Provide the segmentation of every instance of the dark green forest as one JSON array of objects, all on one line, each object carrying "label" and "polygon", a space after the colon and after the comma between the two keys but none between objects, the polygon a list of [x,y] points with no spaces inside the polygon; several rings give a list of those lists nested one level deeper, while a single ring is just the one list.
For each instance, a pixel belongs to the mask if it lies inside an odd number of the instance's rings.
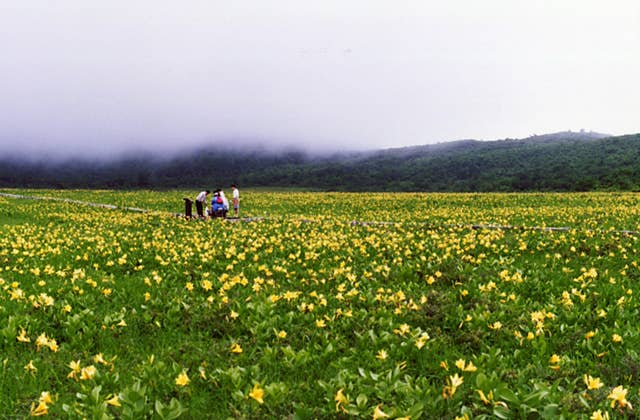
[{"label": "dark green forest", "polygon": [[315,156],[296,150],[279,152],[257,151],[236,151],[211,147],[165,158],[141,154],[111,161],[71,160],[54,162],[25,160],[14,157],[0,158],[0,187],[148,189],[228,187],[233,182],[243,187],[289,187],[339,191],[439,191],[470,192],[493,191],[578,191],[601,190],[640,190],[640,134],[612,137],[591,133],[564,132],[526,138],[491,141],[466,140],[430,145],[374,151]]}]

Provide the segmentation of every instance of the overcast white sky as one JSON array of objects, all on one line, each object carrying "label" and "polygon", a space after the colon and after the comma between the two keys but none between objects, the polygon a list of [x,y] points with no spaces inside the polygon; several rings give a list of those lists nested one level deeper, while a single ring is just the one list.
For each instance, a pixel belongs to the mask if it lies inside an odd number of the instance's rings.
[{"label": "overcast white sky", "polygon": [[295,144],[311,148],[368,149],[423,144],[470,138],[490,140],[581,128],[618,135],[640,132],[640,0],[451,0],[391,0],[254,1],[68,0],[0,0],[0,152],[105,154],[134,147],[170,150],[208,142]]}]

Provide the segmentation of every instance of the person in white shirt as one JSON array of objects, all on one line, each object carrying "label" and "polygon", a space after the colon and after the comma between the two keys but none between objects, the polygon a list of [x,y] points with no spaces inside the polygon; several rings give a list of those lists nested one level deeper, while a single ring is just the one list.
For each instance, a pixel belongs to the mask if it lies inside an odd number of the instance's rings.
[{"label": "person in white shirt", "polygon": [[200,217],[204,217],[203,210],[203,206],[206,201],[207,197],[207,195],[211,192],[208,190],[204,191],[202,191],[197,195],[196,200],[196,205],[197,215]]},{"label": "person in white shirt", "polygon": [[239,195],[239,191],[236,185],[232,183],[231,187],[232,187],[233,194],[232,198],[233,202],[234,213],[237,218],[239,214],[239,202],[240,200]]},{"label": "person in white shirt", "polygon": [[224,207],[225,213],[228,211],[229,207],[229,202],[224,193],[221,189],[219,192],[219,194],[223,201],[223,205]]}]

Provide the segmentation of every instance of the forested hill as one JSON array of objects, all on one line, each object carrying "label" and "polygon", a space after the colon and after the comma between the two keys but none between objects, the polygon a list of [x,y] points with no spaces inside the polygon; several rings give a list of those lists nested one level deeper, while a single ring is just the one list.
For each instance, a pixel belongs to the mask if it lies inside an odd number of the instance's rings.
[{"label": "forested hill", "polygon": [[492,141],[467,140],[414,147],[316,157],[297,151],[277,152],[204,149],[168,159],[142,155],[108,162],[75,160],[56,163],[34,162],[0,157],[0,187],[108,188],[207,188],[226,187],[234,181],[243,187],[294,187],[349,191],[575,191],[598,190],[640,190],[640,134],[615,137],[608,137],[595,133],[564,132],[519,139]]}]

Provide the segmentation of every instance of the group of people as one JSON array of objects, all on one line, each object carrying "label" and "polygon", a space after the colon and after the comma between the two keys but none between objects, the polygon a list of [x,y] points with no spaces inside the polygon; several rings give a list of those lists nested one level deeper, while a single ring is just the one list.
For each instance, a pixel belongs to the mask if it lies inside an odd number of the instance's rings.
[{"label": "group of people", "polygon": [[[196,212],[199,217],[226,217],[229,210],[229,203],[222,189],[217,189],[212,192],[213,194],[210,207],[207,207],[207,198],[211,191],[207,190],[201,191],[197,196],[195,201],[196,203]],[[239,204],[240,202],[239,191],[236,185],[232,183],[231,187],[233,192],[232,195],[232,203],[235,217],[239,217]]]}]

